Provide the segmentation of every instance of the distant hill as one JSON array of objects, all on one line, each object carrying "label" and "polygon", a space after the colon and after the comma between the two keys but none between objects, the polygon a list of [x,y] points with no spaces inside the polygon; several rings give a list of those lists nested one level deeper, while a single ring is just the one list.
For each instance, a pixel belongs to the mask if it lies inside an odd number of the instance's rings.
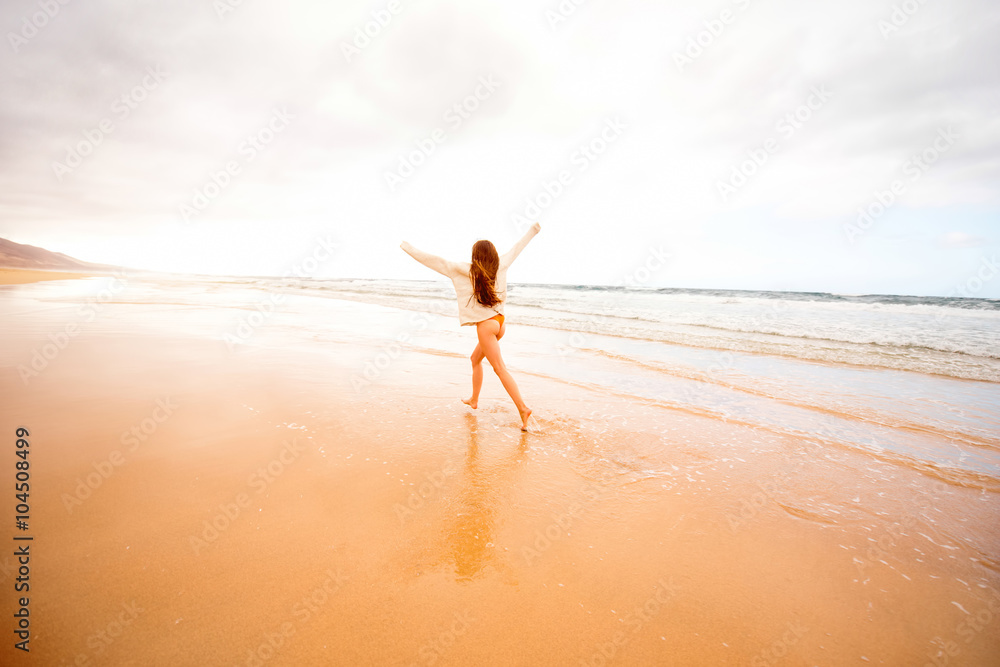
[{"label": "distant hill", "polygon": [[47,270],[82,270],[100,272],[111,272],[121,267],[85,262],[61,253],[54,252],[34,246],[12,242],[6,239],[0,238],[0,268],[13,268]]}]

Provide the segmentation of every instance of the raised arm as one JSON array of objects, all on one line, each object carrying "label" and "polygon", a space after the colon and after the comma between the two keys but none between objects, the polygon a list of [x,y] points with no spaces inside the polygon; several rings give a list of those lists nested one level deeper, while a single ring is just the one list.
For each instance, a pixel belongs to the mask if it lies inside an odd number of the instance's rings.
[{"label": "raised arm", "polygon": [[419,262],[431,269],[448,277],[454,273],[454,267],[453,263],[435,255],[418,250],[405,241],[400,244],[400,248]]},{"label": "raised arm", "polygon": [[506,253],[500,257],[500,264],[503,266],[509,266],[516,258],[526,246],[531,239],[540,231],[540,225],[537,221],[532,226],[520,240]]}]

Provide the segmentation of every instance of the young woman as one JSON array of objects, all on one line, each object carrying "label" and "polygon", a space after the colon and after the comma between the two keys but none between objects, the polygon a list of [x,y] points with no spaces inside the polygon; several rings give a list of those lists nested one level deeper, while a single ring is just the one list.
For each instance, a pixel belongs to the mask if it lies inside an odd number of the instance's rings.
[{"label": "young woman", "polygon": [[480,240],[473,244],[471,262],[452,262],[418,250],[405,241],[399,247],[429,268],[451,279],[457,295],[461,325],[475,325],[477,329],[478,343],[471,356],[472,368],[472,397],[462,402],[476,409],[483,379],[482,359],[487,359],[517,408],[522,422],[522,430],[527,430],[528,419],[532,412],[526,405],[513,378],[507,369],[500,353],[499,342],[505,332],[503,305],[506,299],[506,272],[512,262],[540,230],[540,224],[536,222],[520,240],[505,255],[499,256],[493,244],[487,240]]}]

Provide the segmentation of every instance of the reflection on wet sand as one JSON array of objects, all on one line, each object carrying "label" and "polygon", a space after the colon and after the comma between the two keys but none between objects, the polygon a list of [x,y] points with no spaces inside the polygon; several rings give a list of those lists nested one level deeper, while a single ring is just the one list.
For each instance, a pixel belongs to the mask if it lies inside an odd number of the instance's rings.
[{"label": "reflection on wet sand", "polygon": [[518,447],[493,464],[485,464],[480,453],[479,432],[479,418],[471,413],[464,416],[469,432],[468,446],[463,473],[457,482],[462,485],[455,498],[449,503],[443,533],[446,543],[444,561],[454,561],[456,580],[469,581],[489,565],[509,577],[512,573],[495,546],[495,537],[498,525],[498,512],[508,499],[517,474],[527,459],[527,433],[521,432]]}]

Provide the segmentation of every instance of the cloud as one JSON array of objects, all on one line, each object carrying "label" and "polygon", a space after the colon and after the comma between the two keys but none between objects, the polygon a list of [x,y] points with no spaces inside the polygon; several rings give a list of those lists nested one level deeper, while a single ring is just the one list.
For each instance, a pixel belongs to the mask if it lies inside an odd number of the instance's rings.
[{"label": "cloud", "polygon": [[939,242],[942,247],[949,248],[968,248],[981,247],[990,245],[990,241],[983,237],[975,236],[959,231],[953,231],[943,235],[939,238]]},{"label": "cloud", "polygon": [[[593,246],[612,228],[618,242],[642,248],[667,236],[683,245],[718,223],[745,225],[772,253],[795,252],[796,262],[745,263],[772,283],[822,290],[802,267],[835,265],[841,260],[827,240],[903,173],[904,162],[927,148],[942,127],[955,126],[961,138],[906,190],[890,217],[904,227],[910,213],[934,217],[938,252],[984,241],[982,229],[965,224],[959,213],[971,205],[1000,213],[1000,70],[990,64],[1000,61],[1000,5],[991,0],[926,3],[897,30],[883,36],[878,22],[891,19],[895,2],[854,0],[816,5],[789,0],[724,2],[716,6],[652,0],[580,4],[566,20],[552,27],[545,13],[560,6],[554,1],[408,0],[348,63],[343,51],[381,6],[364,1],[291,0],[280,5],[245,1],[221,18],[205,0],[162,3],[96,0],[70,3],[15,52],[6,37],[0,57],[0,235],[26,242],[62,239],[61,251],[80,255],[75,247],[128,249],[143,256],[82,258],[133,265],[179,266],[163,235],[222,240],[223,231],[243,224],[261,259],[283,242],[287,253],[322,224],[341,228],[366,251],[416,233],[444,249],[457,237],[512,234],[509,216],[564,167],[608,117],[627,118],[629,130],[541,215],[555,236],[570,247]],[[231,160],[247,137],[261,131],[275,107],[285,107],[295,118],[197,218],[198,230],[185,228],[177,209]],[[393,193],[385,185],[384,174],[443,122],[443,113],[491,73],[503,84]],[[777,150],[724,202],[717,187],[770,139],[777,139]],[[59,179],[52,168],[109,117],[115,126],[72,172]],[[140,84],[148,66],[162,66],[168,78],[120,119],[111,104]],[[198,256],[205,271],[254,271],[253,252],[236,260],[218,251]],[[18,33],[35,3],[0,3],[0,34]],[[815,87],[825,87],[832,96],[787,134],[780,123],[806,106]],[[571,258],[553,257],[543,273],[587,281]],[[711,237],[718,256],[746,258],[740,242],[719,235]],[[691,64],[679,72],[675,58],[695,38],[707,43]],[[725,7],[736,16],[719,34],[701,35]],[[674,271],[669,279],[689,283],[704,275],[692,263],[689,276]],[[804,241],[789,242],[788,224],[809,228]],[[711,249],[700,245],[688,255],[701,257]],[[390,275],[397,266],[384,262],[378,268]]]}]

